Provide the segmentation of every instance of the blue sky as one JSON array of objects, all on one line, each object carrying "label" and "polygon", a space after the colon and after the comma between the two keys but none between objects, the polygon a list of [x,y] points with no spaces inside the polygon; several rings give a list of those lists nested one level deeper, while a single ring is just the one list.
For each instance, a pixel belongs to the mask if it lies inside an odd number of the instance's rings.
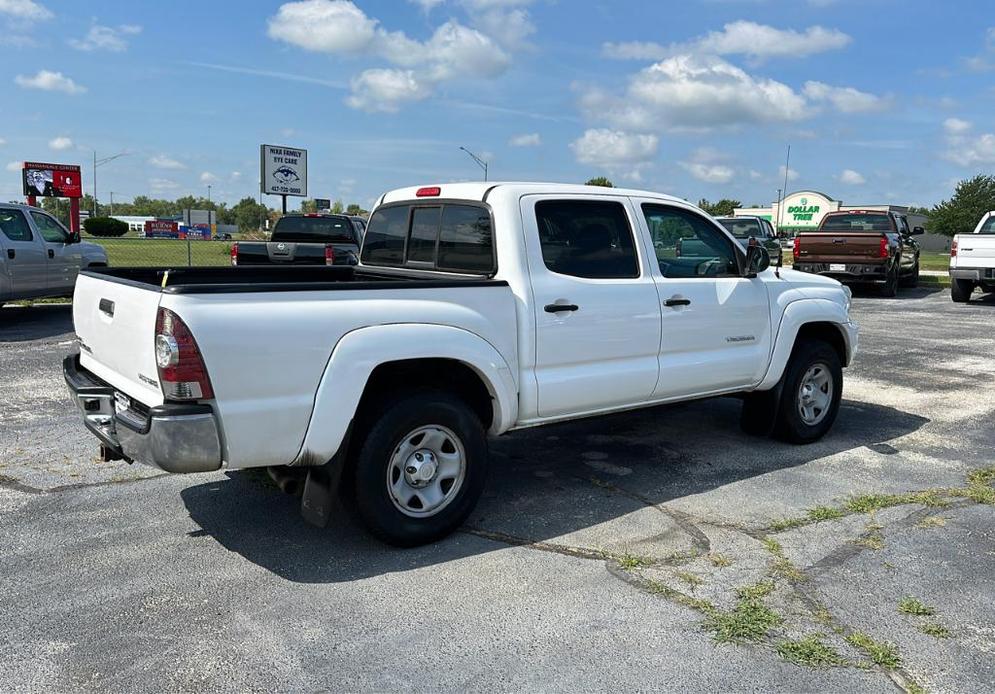
[{"label": "blue sky", "polygon": [[492,180],[582,181],[604,173],[621,185],[658,190],[690,199],[732,197],[747,203],[769,203],[783,184],[785,146],[792,144],[790,189],[815,188],[850,203],[932,204],[950,195],[955,180],[995,169],[995,11],[991,0],[689,0],[670,2],[555,0],[354,0],[159,2],[0,0],[0,81],[6,81],[0,114],[0,200],[20,197],[19,162],[26,159],[84,164],[84,185],[90,190],[92,149],[101,157],[129,153],[98,169],[99,198],[199,194],[231,201],[258,193],[258,145],[265,142],[309,149],[309,194],[368,205],[385,190],[406,185],[477,179],[481,171],[458,147],[464,146],[489,159]]}]

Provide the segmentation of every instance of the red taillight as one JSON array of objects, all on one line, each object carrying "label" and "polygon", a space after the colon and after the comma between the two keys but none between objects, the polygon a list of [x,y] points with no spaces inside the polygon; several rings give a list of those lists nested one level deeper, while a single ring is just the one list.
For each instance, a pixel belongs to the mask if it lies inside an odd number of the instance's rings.
[{"label": "red taillight", "polygon": [[416,190],[416,197],[438,197],[441,193],[441,187],[424,187]]},{"label": "red taillight", "polygon": [[958,243],[955,238],[952,242],[950,250],[950,257],[957,257],[958,247]]},{"label": "red taillight", "polygon": [[889,241],[887,237],[882,236],[880,240],[879,251],[879,258],[889,258]]},{"label": "red taillight", "polygon": [[230,261],[232,266],[238,266],[238,246],[237,242],[232,244],[230,252]]},{"label": "red taillight", "polygon": [[800,237],[795,236],[793,240],[792,251],[794,259],[798,259],[800,255]]},{"label": "red taillight", "polygon": [[168,309],[160,307],[157,316],[155,333],[155,353],[161,388],[167,400],[186,400],[209,399],[214,397],[213,389],[197,344],[190,330],[176,314]]},{"label": "red taillight", "polygon": [[335,260],[335,254],[333,246],[326,244],[324,253],[325,261],[325,265],[329,266],[333,265]]}]

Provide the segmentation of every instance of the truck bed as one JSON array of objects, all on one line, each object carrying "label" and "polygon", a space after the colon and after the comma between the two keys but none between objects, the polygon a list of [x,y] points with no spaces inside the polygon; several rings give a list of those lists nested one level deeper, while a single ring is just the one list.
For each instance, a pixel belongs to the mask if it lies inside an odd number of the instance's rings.
[{"label": "truck bed", "polygon": [[845,263],[884,264],[889,260],[880,256],[880,244],[885,232],[854,232],[850,231],[838,232],[804,232],[798,234],[799,252],[798,261],[817,263]]}]

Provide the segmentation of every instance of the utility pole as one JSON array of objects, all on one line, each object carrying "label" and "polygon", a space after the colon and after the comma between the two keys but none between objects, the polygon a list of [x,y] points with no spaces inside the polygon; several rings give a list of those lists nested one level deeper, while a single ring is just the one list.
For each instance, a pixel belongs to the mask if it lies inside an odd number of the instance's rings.
[{"label": "utility pole", "polygon": [[209,183],[207,186],[208,196],[208,198],[207,196],[209,206],[210,206],[211,200],[211,191],[212,187]]},{"label": "utility pole", "polygon": [[[786,197],[786,193],[790,169],[790,143],[787,147],[787,152],[785,168],[784,183],[783,191]],[[782,209],[783,205],[779,203],[778,210],[778,232],[780,233],[783,218]]]},{"label": "utility pole", "polygon": [[110,216],[113,216],[113,197],[114,193],[113,191],[109,191],[110,199]]},{"label": "utility pole", "polygon": [[98,205],[97,200],[97,168],[116,159],[127,155],[129,152],[122,152],[118,154],[98,160],[95,148],[93,151],[93,203],[92,216],[96,218]]},{"label": "utility pole", "polygon": [[488,163],[477,156],[464,147],[460,145],[459,149],[463,151],[467,154],[483,169],[485,183],[488,179]]}]

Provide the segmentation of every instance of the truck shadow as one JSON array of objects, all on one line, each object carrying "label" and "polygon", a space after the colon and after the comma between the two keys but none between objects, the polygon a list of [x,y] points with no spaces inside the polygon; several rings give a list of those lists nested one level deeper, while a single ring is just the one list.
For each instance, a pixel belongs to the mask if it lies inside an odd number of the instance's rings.
[{"label": "truck shadow", "polygon": [[72,312],[72,304],[36,304],[32,306],[11,306],[0,308],[0,343],[19,342],[43,339],[73,333]]},{"label": "truck shadow", "polygon": [[[193,521],[225,548],[289,581],[309,583],[346,582],[391,572],[406,571],[505,548],[507,544],[490,538],[508,538],[513,543],[549,542],[573,534],[565,543],[611,538],[631,520],[631,515],[652,505],[662,504],[811,462],[844,451],[868,454],[898,452],[885,442],[917,430],[930,420],[888,407],[846,400],[830,437],[805,447],[745,436],[738,429],[739,402],[729,398],[648,409],[522,431],[493,441],[489,482],[478,507],[463,530],[433,545],[407,550],[390,548],[369,537],[345,509],[336,509],[328,529],[315,529],[300,518],[298,499],[281,494],[263,474],[231,472],[225,480],[188,487],[180,493]],[[734,503],[748,517],[751,504],[781,493],[769,483],[761,494],[738,491]]]}]

